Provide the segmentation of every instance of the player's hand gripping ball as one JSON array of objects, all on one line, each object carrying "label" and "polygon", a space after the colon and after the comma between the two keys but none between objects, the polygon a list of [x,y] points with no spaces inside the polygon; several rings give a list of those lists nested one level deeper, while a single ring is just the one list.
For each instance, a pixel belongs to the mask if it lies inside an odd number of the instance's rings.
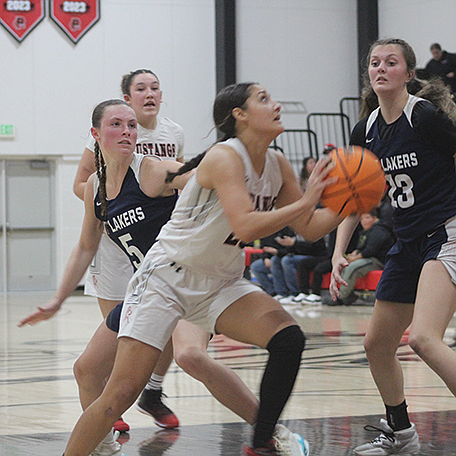
[{"label": "player's hand gripping ball", "polygon": [[351,214],[359,214],[366,213],[378,205],[382,198],[386,189],[386,183],[384,173],[378,158],[370,151],[360,146],[349,146],[349,147],[333,149],[330,153],[334,167],[330,172],[328,177],[338,176],[337,182],[329,186],[324,190],[321,201],[324,206],[330,209],[337,214],[345,217]]}]

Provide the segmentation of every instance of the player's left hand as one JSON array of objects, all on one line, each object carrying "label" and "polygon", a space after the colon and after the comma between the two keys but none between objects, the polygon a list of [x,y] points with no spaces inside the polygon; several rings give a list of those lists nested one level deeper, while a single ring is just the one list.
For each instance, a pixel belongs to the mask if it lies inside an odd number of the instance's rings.
[{"label": "player's left hand", "polygon": [[53,316],[61,307],[61,303],[53,299],[43,306],[39,306],[37,310],[29,315],[23,319],[18,323],[18,328],[26,325],[33,325],[41,321],[47,320]]}]

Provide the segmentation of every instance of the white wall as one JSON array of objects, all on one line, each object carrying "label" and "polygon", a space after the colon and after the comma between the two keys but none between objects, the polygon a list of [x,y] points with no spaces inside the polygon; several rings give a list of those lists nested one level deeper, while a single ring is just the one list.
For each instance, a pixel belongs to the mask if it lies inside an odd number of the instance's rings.
[{"label": "white wall", "polygon": [[[339,110],[339,100],[346,96],[357,96],[357,24],[355,0],[255,0],[237,0],[237,31],[238,79],[244,81],[250,80],[257,81],[264,85],[276,100],[303,102],[308,112],[334,112]],[[305,115],[284,115],[285,128],[304,128]]]},{"label": "white wall", "polygon": [[446,51],[456,53],[456,29],[455,25],[456,11],[456,2],[452,0],[379,0],[379,34],[381,38],[394,37],[405,39],[413,48],[417,56],[417,67],[424,67],[431,58],[430,47],[431,43],[438,42]]},{"label": "white wall", "polygon": [[1,99],[0,106],[0,124],[14,124],[18,134],[14,140],[0,140],[0,156],[54,156],[57,160],[56,174],[57,190],[56,206],[57,252],[57,269],[60,275],[72,247],[78,240],[83,211],[83,205],[72,193],[72,184],[79,159],[87,140],[91,111],[97,103],[105,99],[121,96],[120,81],[123,74],[138,68],[150,68],[160,77],[163,94],[162,116],[168,116],[183,126],[185,133],[185,151],[187,156],[195,155],[206,148],[216,137],[213,133],[206,137],[212,129],[211,108],[216,89],[215,78],[215,10],[213,0],[101,0],[101,20],[75,45],[47,16],[20,44],[0,26],[1,67],[0,76]]},{"label": "white wall", "polygon": [[15,124],[18,134],[14,141],[0,142],[0,154],[80,154],[84,147],[93,107],[103,99],[121,96],[120,81],[122,75],[137,68],[151,68],[161,79],[164,101],[161,114],[169,116],[184,127],[189,151],[202,148],[202,139],[211,129],[210,116],[194,115],[195,111],[202,112],[210,106],[215,93],[214,40],[214,6],[212,0],[101,0],[101,20],[74,45],[47,16],[20,44],[1,27],[0,42],[2,65],[0,84],[2,91],[2,102],[0,106],[0,123]]}]

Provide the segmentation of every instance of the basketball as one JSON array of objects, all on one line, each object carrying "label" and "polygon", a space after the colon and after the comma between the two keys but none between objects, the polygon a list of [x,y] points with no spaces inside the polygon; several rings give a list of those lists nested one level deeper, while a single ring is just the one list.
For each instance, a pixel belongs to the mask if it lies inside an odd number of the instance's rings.
[{"label": "basketball", "polygon": [[369,150],[359,146],[351,146],[343,148],[338,148],[331,151],[330,155],[335,166],[329,173],[329,177],[337,176],[339,181],[329,186],[324,190],[321,201],[323,205],[339,215],[346,217],[351,214],[360,214],[368,212],[379,204],[385,191],[386,182],[383,170],[377,157]]}]

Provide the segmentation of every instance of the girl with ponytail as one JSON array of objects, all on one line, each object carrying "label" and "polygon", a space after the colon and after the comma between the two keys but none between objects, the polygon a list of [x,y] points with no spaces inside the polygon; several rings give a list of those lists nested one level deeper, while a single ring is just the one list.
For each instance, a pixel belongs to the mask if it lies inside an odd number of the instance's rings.
[{"label": "girl with ponytail", "polygon": [[[111,376],[101,396],[85,410],[74,429],[65,451],[66,456],[88,456],[111,428],[115,418],[130,407],[142,390],[164,347],[179,321],[184,319],[197,325],[204,330],[266,349],[270,353],[260,388],[260,399],[252,441],[243,448],[245,456],[278,456],[285,447],[291,456],[308,456],[309,445],[303,438],[277,423],[298,375],[305,337],[297,323],[278,302],[242,276],[245,262],[243,248],[247,243],[274,233],[288,225],[309,240],[315,240],[330,232],[341,222],[340,218],[328,209],[315,209],[324,189],[335,181],[328,177],[329,156],[318,162],[303,193],[290,164],[282,154],[269,148],[270,143],[283,131],[280,115],[281,107],[260,84],[253,83],[231,85],[220,92],[214,102],[214,123],[224,137],[184,170],[199,165],[179,197],[175,210],[129,284],[120,320],[118,352]],[[173,183],[180,174],[180,170],[172,178]],[[224,378],[213,379],[223,384]]]}]

